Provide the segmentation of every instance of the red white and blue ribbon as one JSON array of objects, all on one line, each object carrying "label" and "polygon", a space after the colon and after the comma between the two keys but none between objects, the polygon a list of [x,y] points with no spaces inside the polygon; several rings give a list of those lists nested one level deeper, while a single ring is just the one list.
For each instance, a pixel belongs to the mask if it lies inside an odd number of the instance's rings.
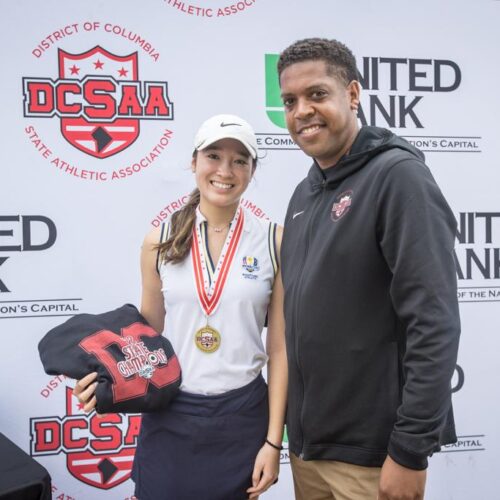
[{"label": "red white and blue ribbon", "polygon": [[214,312],[220,301],[230,268],[240,240],[243,229],[244,215],[241,207],[239,207],[232,222],[221,253],[213,278],[211,282],[207,279],[206,259],[203,250],[203,243],[198,223],[193,229],[193,243],[191,247],[191,253],[196,287],[200,304],[207,317]]}]

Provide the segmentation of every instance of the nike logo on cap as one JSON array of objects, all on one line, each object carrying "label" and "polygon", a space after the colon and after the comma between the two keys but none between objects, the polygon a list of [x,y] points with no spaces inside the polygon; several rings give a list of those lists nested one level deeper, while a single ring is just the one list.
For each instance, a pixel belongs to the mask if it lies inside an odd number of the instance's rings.
[{"label": "nike logo on cap", "polygon": [[241,124],[237,123],[227,123],[221,122],[220,125],[220,127],[235,126],[242,126]]}]

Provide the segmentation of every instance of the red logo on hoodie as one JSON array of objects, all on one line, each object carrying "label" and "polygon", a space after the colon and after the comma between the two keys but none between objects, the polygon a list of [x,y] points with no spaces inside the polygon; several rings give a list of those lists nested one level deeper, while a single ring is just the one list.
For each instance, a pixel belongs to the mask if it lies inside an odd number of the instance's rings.
[{"label": "red logo on hoodie", "polygon": [[331,212],[331,217],[334,222],[338,221],[341,218],[349,211],[352,202],[353,190],[349,190],[344,192],[337,196],[333,204]]},{"label": "red logo on hoodie", "polygon": [[[147,394],[150,383],[159,389],[167,386],[179,379],[180,369],[178,358],[174,354],[168,361],[163,349],[150,352],[141,341],[141,337],[158,337],[157,332],[152,328],[141,323],[135,323],[121,329],[121,335],[117,335],[113,332],[108,330],[101,330],[84,338],[79,345],[87,352],[96,356],[106,368],[113,379],[112,389],[113,393],[113,401],[116,403],[143,396]],[[118,345],[125,356],[125,360],[117,362],[108,349],[112,345]]]}]

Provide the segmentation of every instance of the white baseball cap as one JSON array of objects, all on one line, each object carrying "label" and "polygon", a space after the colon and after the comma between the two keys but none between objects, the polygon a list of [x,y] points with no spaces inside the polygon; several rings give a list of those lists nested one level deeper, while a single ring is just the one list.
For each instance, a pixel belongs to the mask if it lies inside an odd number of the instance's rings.
[{"label": "white baseball cap", "polygon": [[251,157],[255,160],[257,156],[257,141],[252,127],[244,120],[238,116],[227,114],[220,114],[207,119],[200,127],[195,137],[194,146],[197,151],[204,149],[219,140],[227,138],[231,138],[237,140],[243,144],[248,151]]}]

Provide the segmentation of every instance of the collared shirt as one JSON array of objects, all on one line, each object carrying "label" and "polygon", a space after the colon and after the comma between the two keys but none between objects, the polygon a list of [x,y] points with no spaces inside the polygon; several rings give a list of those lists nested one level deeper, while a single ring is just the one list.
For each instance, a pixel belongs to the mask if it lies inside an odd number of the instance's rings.
[{"label": "collared shirt", "polygon": [[[171,342],[180,362],[183,378],[181,390],[192,393],[210,395],[223,393],[250,383],[261,371],[267,360],[261,335],[264,325],[276,273],[275,224],[257,218],[241,207],[244,219],[241,236],[229,269],[219,304],[208,318],[208,324],[220,334],[219,347],[212,352],[204,352],[195,341],[196,332],[207,324],[207,318],[201,304],[196,285],[194,268],[191,253],[179,264],[161,263],[159,268],[165,302],[166,317],[164,334]],[[195,221],[201,237],[200,251],[203,269],[204,287],[213,287],[220,263],[213,262],[209,254],[205,218],[198,208]],[[166,230],[162,231],[164,242],[168,235],[168,220]]]}]

